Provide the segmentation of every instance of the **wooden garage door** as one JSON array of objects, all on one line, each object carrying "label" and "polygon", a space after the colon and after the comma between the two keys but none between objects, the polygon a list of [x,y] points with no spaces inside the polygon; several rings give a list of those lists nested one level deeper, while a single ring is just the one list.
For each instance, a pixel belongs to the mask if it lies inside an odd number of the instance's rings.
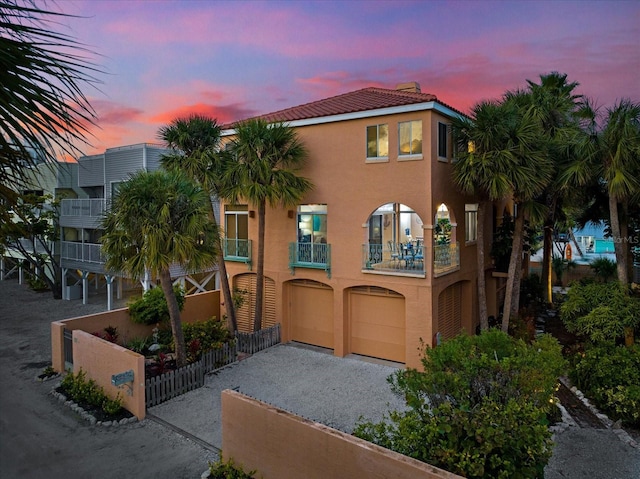
[{"label": "wooden garage door", "polygon": [[439,295],[438,302],[438,327],[442,340],[450,339],[458,335],[462,329],[462,313],[461,309],[462,287],[462,283],[457,283],[448,287]]},{"label": "wooden garage door", "polygon": [[[238,330],[244,332],[253,332],[253,321],[255,308],[256,290],[256,274],[243,274],[235,277],[235,288],[247,292],[243,294],[244,298],[244,304],[236,311],[236,315],[238,326]],[[275,284],[273,280],[269,278],[265,278],[263,314],[262,327],[265,328],[272,326],[276,323],[275,306]]]},{"label": "wooden garage door", "polygon": [[360,354],[404,363],[406,359],[405,332],[405,302],[403,296],[383,288],[360,288],[351,290],[349,295],[350,349],[352,353]]},{"label": "wooden garage door", "polygon": [[329,286],[313,281],[294,281],[289,284],[289,315],[291,327],[291,340],[333,349],[334,343],[333,291]]}]

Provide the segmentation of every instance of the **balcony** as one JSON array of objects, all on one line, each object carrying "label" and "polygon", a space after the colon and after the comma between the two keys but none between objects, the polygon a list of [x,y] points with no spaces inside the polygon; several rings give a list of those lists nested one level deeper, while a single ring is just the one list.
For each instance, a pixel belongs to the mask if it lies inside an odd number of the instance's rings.
[{"label": "balcony", "polygon": [[289,244],[289,267],[294,275],[296,268],[302,268],[321,269],[326,271],[327,277],[331,278],[331,245],[324,243],[298,242],[294,242]]},{"label": "balcony", "polygon": [[392,243],[387,246],[380,244],[366,244],[362,245],[362,268],[363,272],[406,275],[425,277],[424,256],[425,250],[423,246],[416,248],[409,248],[397,247]]},{"label": "balcony", "polygon": [[101,251],[101,245],[93,243],[84,243],[65,241],[61,241],[61,259],[66,260],[89,263],[103,264],[105,261]]},{"label": "balcony", "polygon": [[437,277],[458,270],[460,266],[460,258],[459,243],[457,242],[447,244],[434,246],[434,276]]},{"label": "balcony", "polygon": [[64,199],[61,201],[60,218],[60,225],[64,227],[84,228],[93,229],[99,229],[104,211],[105,212],[107,204],[105,198],[93,198],[91,199]]},{"label": "balcony", "polygon": [[247,239],[237,239],[223,238],[224,261],[241,262],[248,264],[250,270],[252,263],[252,241]]},{"label": "balcony", "polygon": [[103,198],[94,198],[90,199],[63,199],[61,203],[61,216],[76,216],[97,217],[101,217],[105,210],[106,204],[106,200]]}]

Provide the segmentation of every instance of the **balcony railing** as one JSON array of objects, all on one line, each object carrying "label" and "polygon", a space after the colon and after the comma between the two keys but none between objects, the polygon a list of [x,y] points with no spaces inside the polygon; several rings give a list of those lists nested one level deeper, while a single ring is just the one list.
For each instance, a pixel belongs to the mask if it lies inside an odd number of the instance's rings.
[{"label": "balcony railing", "polygon": [[85,243],[62,241],[61,244],[61,259],[103,264],[106,261],[101,251],[101,245],[93,243]]},{"label": "balcony railing", "polygon": [[225,238],[223,241],[224,257],[225,261],[243,262],[251,266],[252,262],[252,244],[251,240],[245,239],[235,239]]},{"label": "balcony railing", "polygon": [[[31,253],[40,254],[47,254],[48,252],[44,245],[38,241],[33,242],[32,240],[25,238],[19,239],[20,247],[26,251]],[[56,244],[55,242],[49,242],[48,245],[49,251],[55,255],[56,250],[55,248]]]},{"label": "balcony railing", "polygon": [[331,274],[331,245],[324,243],[298,242],[294,242],[289,244],[289,266],[293,274],[295,274],[295,268],[303,268],[322,269],[326,271],[329,278]]},{"label": "balcony railing", "polygon": [[73,216],[96,217],[101,217],[106,207],[106,200],[103,198],[93,198],[91,199],[63,199],[61,203],[61,216]]},{"label": "balcony railing", "polygon": [[364,244],[362,247],[362,267],[363,271],[377,272],[391,274],[397,273],[402,274],[412,274],[424,276],[425,272],[424,262],[425,254],[425,250],[423,246],[407,248],[400,245]]},{"label": "balcony railing", "polygon": [[449,244],[439,245],[434,246],[434,276],[437,276],[451,272],[459,269],[460,263],[460,259],[459,242],[454,242]]}]

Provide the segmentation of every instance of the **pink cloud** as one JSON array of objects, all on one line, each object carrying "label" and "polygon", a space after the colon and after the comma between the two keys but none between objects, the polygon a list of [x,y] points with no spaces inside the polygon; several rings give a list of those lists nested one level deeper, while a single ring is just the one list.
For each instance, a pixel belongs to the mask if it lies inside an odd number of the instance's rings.
[{"label": "pink cloud", "polygon": [[254,111],[245,108],[237,104],[218,106],[202,103],[186,105],[162,112],[149,118],[149,122],[160,125],[167,124],[178,118],[184,118],[194,114],[204,115],[218,120],[220,124],[230,123],[234,121],[254,115]]}]

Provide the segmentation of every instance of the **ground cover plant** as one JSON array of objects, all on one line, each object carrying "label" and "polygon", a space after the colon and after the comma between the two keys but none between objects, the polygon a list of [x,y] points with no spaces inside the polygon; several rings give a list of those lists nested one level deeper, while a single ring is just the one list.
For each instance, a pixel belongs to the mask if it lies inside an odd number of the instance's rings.
[{"label": "ground cover plant", "polygon": [[256,472],[255,470],[247,472],[239,465],[236,465],[232,459],[226,461],[221,458],[217,461],[213,463],[209,463],[209,479],[254,479]]},{"label": "ground cover plant", "polygon": [[360,421],[353,432],[356,436],[417,459],[470,478],[540,478],[552,452],[551,434],[547,426],[557,410],[554,399],[558,378],[564,371],[566,365],[557,340],[545,335],[531,344],[512,338],[498,330],[489,330],[477,336],[461,336],[445,342],[435,349],[426,348],[422,360],[424,371],[409,369],[395,373],[389,379],[393,391],[406,399],[407,411],[391,411],[386,419],[378,423]]},{"label": "ground cover plant", "polygon": [[78,404],[85,410],[93,414],[98,421],[118,420],[131,417],[132,415],[122,407],[123,402],[119,393],[116,398],[111,398],[106,395],[103,388],[96,383],[93,379],[87,379],[84,371],[80,370],[77,374],[69,373],[65,376],[57,390],[57,391]]}]

